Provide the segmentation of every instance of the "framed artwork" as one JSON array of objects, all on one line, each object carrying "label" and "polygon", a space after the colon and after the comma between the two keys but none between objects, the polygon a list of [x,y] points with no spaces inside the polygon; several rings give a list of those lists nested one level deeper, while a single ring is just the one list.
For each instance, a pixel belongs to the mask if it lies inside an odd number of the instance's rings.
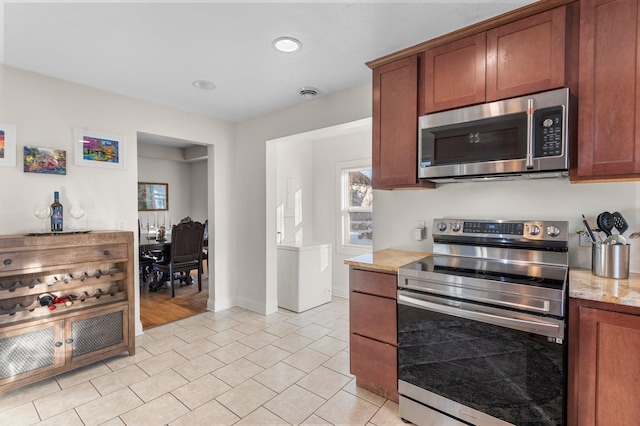
[{"label": "framed artwork", "polygon": [[24,146],[24,173],[38,173],[47,174],[66,175],[66,151],[32,146]]},{"label": "framed artwork", "polygon": [[75,164],[81,166],[99,167],[120,169],[124,168],[124,137],[112,135],[79,129],[74,129]]},{"label": "framed artwork", "polygon": [[168,188],[168,183],[160,183],[138,182],[138,211],[165,211],[169,209]]},{"label": "framed artwork", "polygon": [[6,166],[15,167],[16,163],[16,128],[14,125],[0,124],[0,166]]}]

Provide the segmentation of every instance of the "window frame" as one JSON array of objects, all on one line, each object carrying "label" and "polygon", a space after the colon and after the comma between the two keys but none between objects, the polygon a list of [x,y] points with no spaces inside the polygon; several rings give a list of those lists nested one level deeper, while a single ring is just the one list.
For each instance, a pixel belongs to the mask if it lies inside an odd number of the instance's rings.
[{"label": "window frame", "polygon": [[373,252],[373,245],[356,245],[348,243],[349,228],[348,225],[348,213],[353,212],[371,212],[373,216],[373,206],[369,208],[353,207],[349,208],[349,204],[348,199],[349,195],[347,177],[349,172],[356,170],[368,169],[372,170],[372,163],[371,159],[361,159],[336,163],[336,181],[337,207],[336,212],[337,216],[336,223],[336,252],[344,254],[353,254],[357,255],[371,253]]}]

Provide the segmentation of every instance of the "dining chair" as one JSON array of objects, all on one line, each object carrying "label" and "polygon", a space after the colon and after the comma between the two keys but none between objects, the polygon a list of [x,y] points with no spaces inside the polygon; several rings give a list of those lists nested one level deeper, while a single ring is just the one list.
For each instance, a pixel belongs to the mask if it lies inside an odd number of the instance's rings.
[{"label": "dining chair", "polygon": [[198,291],[202,291],[202,251],[204,228],[203,223],[192,221],[185,221],[173,226],[172,231],[170,254],[169,258],[163,261],[157,262],[153,265],[153,282],[151,287],[157,290],[159,288],[158,277],[159,273],[163,273],[167,277],[171,290],[171,297],[175,297],[175,287],[174,283],[177,273],[184,273],[184,280],[186,284],[190,279],[190,273],[193,269],[197,271]]}]

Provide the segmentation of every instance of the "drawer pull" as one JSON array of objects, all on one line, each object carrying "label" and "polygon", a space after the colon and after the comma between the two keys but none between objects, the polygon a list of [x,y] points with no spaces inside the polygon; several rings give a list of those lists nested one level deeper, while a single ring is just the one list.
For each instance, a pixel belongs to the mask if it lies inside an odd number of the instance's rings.
[{"label": "drawer pull", "polygon": [[53,345],[56,347],[60,347],[62,346],[62,342],[57,342]]},{"label": "drawer pull", "polygon": [[65,343],[69,344],[73,343],[73,339],[71,338],[69,338],[65,340]]},{"label": "drawer pull", "polygon": [[110,254],[109,250],[104,250],[104,252],[103,252],[105,256],[109,256]]},{"label": "drawer pull", "polygon": [[9,266],[12,262],[12,259],[5,259],[3,263],[4,263],[5,266]]}]

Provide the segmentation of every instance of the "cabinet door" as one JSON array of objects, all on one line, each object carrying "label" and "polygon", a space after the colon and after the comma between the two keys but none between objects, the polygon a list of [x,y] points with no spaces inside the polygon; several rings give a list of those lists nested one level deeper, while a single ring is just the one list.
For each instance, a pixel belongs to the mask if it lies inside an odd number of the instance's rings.
[{"label": "cabinet door", "polygon": [[578,163],[576,179],[587,180],[591,179],[640,177],[640,141],[638,133],[640,126],[640,81],[638,74],[640,56],[638,0],[583,0],[581,4],[580,33]]},{"label": "cabinet door", "polygon": [[0,332],[0,386],[28,377],[40,374],[61,367],[65,364],[63,341],[63,330],[62,321],[52,321],[45,324],[25,327]]},{"label": "cabinet door", "polygon": [[380,395],[396,401],[398,400],[397,391],[397,383],[398,379],[397,368],[397,347],[357,335],[351,333],[350,340],[350,373],[356,376],[358,386],[364,387]]},{"label": "cabinet door", "polygon": [[421,89],[424,100],[424,108],[419,115],[485,102],[486,48],[486,34],[482,32],[426,51],[424,57],[423,75]]},{"label": "cabinet door", "polygon": [[595,425],[607,425],[626,426],[637,425],[640,418],[640,404],[638,404],[638,389],[640,378],[640,316],[619,313],[581,306],[579,320],[578,392],[577,424],[582,426]]},{"label": "cabinet door", "polygon": [[416,186],[420,185],[417,175],[418,93],[418,56],[414,55],[374,69],[373,74],[373,144],[372,149],[373,177],[373,188],[378,189],[386,189]]},{"label": "cabinet door", "polygon": [[565,78],[567,9],[563,6],[489,30],[487,34],[487,64],[486,101],[493,101],[563,87],[567,83]]},{"label": "cabinet door", "polygon": [[107,309],[67,319],[65,329],[65,341],[67,345],[67,360],[76,361],[118,348],[125,348],[128,344],[128,306],[120,306],[115,308]]}]

